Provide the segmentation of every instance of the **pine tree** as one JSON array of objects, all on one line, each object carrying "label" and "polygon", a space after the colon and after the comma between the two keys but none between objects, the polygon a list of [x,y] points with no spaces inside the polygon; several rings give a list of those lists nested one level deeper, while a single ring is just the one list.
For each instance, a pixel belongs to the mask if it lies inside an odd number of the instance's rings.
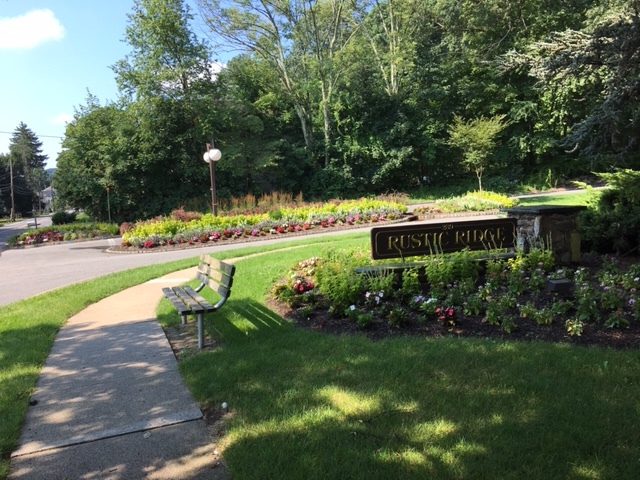
[{"label": "pine tree", "polygon": [[23,174],[27,180],[36,175],[38,171],[44,170],[48,156],[42,153],[42,143],[31,129],[25,124],[22,121],[14,131],[11,139],[9,148],[13,162],[14,174]]},{"label": "pine tree", "polygon": [[9,152],[13,182],[11,187],[14,198],[15,212],[25,213],[31,211],[37,197],[37,193],[46,187],[45,181],[47,177],[44,169],[48,156],[42,153],[42,143],[35,134],[22,122],[15,129],[10,141]]}]

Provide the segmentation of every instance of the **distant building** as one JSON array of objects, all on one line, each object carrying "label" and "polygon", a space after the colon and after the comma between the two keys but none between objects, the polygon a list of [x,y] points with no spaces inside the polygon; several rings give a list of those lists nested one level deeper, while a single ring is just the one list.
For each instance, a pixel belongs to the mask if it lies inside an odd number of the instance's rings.
[{"label": "distant building", "polygon": [[45,211],[53,212],[54,208],[54,203],[55,189],[50,186],[40,192],[40,198],[42,205],[43,203]]}]

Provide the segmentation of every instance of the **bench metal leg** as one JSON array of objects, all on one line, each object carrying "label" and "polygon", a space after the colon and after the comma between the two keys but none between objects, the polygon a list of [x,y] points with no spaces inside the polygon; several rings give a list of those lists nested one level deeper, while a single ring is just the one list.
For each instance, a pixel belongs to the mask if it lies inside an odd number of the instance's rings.
[{"label": "bench metal leg", "polygon": [[201,350],[204,346],[204,342],[203,323],[203,319],[204,315],[201,313],[197,315],[198,329],[198,346]]},{"label": "bench metal leg", "polygon": [[181,324],[182,326],[186,325],[186,315],[181,315]]}]

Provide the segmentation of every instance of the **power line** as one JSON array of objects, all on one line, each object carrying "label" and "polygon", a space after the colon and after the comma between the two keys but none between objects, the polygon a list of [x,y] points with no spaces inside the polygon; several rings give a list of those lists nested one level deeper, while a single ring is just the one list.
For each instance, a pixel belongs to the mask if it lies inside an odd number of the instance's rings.
[{"label": "power line", "polygon": [[[37,135],[36,133],[36,137],[41,138],[39,137],[46,138],[55,138],[61,139],[65,138],[61,136],[43,135]],[[16,132],[12,132],[0,131],[0,134],[5,134],[12,135]]]}]

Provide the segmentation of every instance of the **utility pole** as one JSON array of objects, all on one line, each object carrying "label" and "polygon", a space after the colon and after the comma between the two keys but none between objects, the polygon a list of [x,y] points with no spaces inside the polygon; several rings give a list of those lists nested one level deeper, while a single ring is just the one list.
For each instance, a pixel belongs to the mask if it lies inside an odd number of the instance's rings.
[{"label": "utility pole", "polygon": [[13,173],[12,162],[12,158],[10,153],[9,157],[10,177],[10,189],[11,205],[10,218],[12,222],[15,221],[15,209],[14,190]]}]

